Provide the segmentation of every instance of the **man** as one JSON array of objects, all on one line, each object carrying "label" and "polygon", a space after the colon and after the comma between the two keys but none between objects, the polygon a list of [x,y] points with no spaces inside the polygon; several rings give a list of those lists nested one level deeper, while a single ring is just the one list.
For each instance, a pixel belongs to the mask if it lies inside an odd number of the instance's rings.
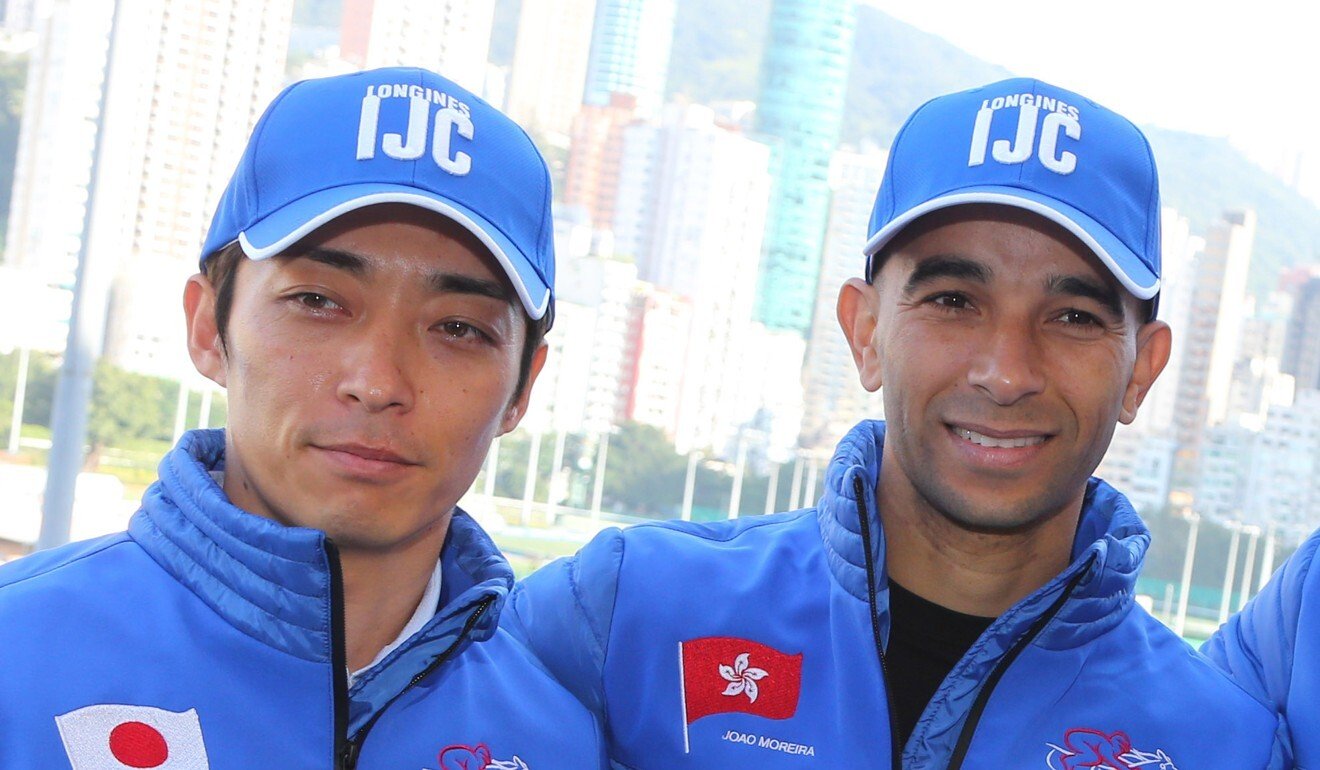
[{"label": "man", "polygon": [[1288,728],[1292,766],[1305,769],[1320,766],[1320,620],[1320,570],[1314,567],[1320,544],[1320,530],[1310,536],[1273,576],[1266,587],[1212,636],[1201,650],[1247,691],[1270,705],[1284,720]]},{"label": "man", "polygon": [[1159,288],[1159,212],[1156,173],[1148,144],[1132,123],[1080,96],[1035,80],[1017,79],[935,99],[916,111],[895,139],[872,218],[866,278],[846,282],[837,313],[867,390],[883,389],[886,422],[864,422],[843,439],[828,469],[825,493],[815,509],[716,524],[660,524],[604,533],[575,556],[529,577],[515,593],[513,623],[554,674],[605,719],[610,759],[629,768],[739,767],[960,768],[1261,768],[1274,762],[1276,720],[1134,602],[1135,581],[1150,535],[1122,494],[1090,476],[1109,444],[1116,422],[1130,422],[1169,356],[1170,330],[1153,316]]},{"label": "man", "polygon": [[553,268],[548,170],[525,132],[472,94],[431,72],[401,67],[298,83],[283,91],[262,117],[219,205],[202,252],[202,273],[189,279],[184,295],[189,350],[197,369],[228,390],[228,429],[189,433],[168,456],[125,533],[36,554],[0,568],[0,768],[118,768],[429,768],[583,769],[601,762],[599,730],[590,714],[537,667],[526,650],[496,626],[512,583],[512,571],[488,538],[455,504],[472,482],[494,437],[517,426],[547,352],[542,337],[552,318]]}]

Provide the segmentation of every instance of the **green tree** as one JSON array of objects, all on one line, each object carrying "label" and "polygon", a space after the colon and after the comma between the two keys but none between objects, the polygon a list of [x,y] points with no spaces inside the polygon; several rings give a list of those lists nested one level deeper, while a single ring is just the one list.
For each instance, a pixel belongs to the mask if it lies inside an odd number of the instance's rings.
[{"label": "green tree", "polygon": [[687,464],[686,458],[677,454],[673,446],[661,430],[653,426],[627,421],[611,436],[607,456],[603,497],[607,507],[639,515],[655,517],[669,517],[676,514],[681,504]]},{"label": "green tree", "polygon": [[26,79],[28,58],[26,54],[0,54],[0,255],[3,254],[13,182]]}]

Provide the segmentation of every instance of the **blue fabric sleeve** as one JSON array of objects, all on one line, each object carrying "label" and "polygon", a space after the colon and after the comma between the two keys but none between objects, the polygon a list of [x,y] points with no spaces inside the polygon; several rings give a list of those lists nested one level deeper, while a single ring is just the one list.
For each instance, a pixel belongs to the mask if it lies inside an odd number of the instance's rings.
[{"label": "blue fabric sleeve", "polygon": [[[1279,739],[1283,767],[1291,767],[1292,748],[1287,719],[1299,635],[1299,626],[1308,594],[1314,594],[1320,586],[1307,586],[1315,580],[1311,575],[1311,566],[1320,547],[1320,531],[1316,531],[1274,575],[1263,590],[1240,612],[1231,617],[1201,648],[1201,652],[1250,694],[1271,708],[1282,717]],[[1320,601],[1318,594],[1309,598],[1312,603]]]},{"label": "blue fabric sleeve", "polygon": [[603,673],[624,547],[622,531],[610,528],[602,532],[572,557],[558,560],[530,575],[515,587],[503,620],[506,630],[524,643],[551,675],[604,721],[605,703]]},{"label": "blue fabric sleeve", "polygon": [[1275,574],[1264,588],[1243,610],[1232,617],[1202,646],[1201,651],[1248,692],[1280,713],[1286,710],[1293,667],[1293,657],[1298,638],[1298,625],[1309,571],[1320,541],[1320,531],[1311,536]]}]

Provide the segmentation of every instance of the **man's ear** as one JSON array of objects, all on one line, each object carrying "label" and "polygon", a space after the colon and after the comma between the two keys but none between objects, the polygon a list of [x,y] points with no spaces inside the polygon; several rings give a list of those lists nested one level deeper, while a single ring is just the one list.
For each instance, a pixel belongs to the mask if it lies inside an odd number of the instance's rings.
[{"label": "man's ear", "polygon": [[532,355],[527,379],[521,392],[509,404],[500,425],[499,435],[503,435],[513,430],[525,415],[527,411],[533,386],[544,366],[548,353],[548,344],[542,340]]},{"label": "man's ear", "polygon": [[200,373],[223,387],[227,385],[227,358],[220,336],[216,318],[216,292],[210,280],[200,273],[189,278],[185,286],[184,297],[184,306],[187,329],[187,340],[190,356],[196,368]]},{"label": "man's ear", "polygon": [[1125,390],[1119,419],[1124,424],[1130,424],[1135,420],[1139,408],[1151,387],[1165,367],[1171,355],[1172,335],[1169,325],[1162,321],[1151,321],[1142,326],[1137,333],[1137,348],[1132,374]]},{"label": "man's ear", "polygon": [[875,392],[882,386],[882,376],[880,354],[874,339],[878,321],[877,314],[878,293],[876,287],[855,276],[847,280],[841,287],[836,308],[838,321],[851,350],[862,386],[868,391]]}]

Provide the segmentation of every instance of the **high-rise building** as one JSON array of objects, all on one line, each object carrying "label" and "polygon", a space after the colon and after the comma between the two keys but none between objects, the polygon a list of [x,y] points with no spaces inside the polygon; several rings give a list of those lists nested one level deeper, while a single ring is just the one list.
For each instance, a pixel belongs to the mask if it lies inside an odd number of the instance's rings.
[{"label": "high-rise building", "polygon": [[1227,414],[1232,374],[1238,355],[1238,342],[1241,331],[1241,310],[1244,302],[1256,219],[1252,211],[1228,212],[1210,228],[1204,248],[1194,260],[1190,305],[1186,326],[1180,331],[1186,338],[1179,378],[1175,413],[1176,431],[1180,446],[1191,450],[1194,456],[1205,426],[1221,423]]},{"label": "high-rise building", "polygon": [[1245,493],[1245,521],[1262,527],[1274,525],[1286,536],[1299,540],[1320,525],[1320,390],[1298,391],[1294,405],[1271,407],[1265,427],[1256,438]]},{"label": "high-rise building", "polygon": [[1304,281],[1297,287],[1291,317],[1289,323],[1281,367],[1283,371],[1294,376],[1298,390],[1320,390],[1320,273]]},{"label": "high-rise building", "polygon": [[624,130],[615,225],[615,247],[620,256],[635,259],[640,279],[690,301],[692,316],[684,358],[671,364],[686,369],[673,439],[680,450],[708,447],[721,451],[732,434],[762,406],[748,398],[743,380],[757,367],[738,357],[749,348],[756,275],[769,191],[768,148],[736,131],[717,125],[709,107],[669,105],[658,123],[635,123]]},{"label": "high-rise building", "polygon": [[1141,432],[1153,435],[1167,435],[1174,426],[1178,393],[1191,310],[1192,288],[1196,280],[1193,270],[1195,257],[1204,247],[1204,239],[1191,234],[1189,221],[1174,209],[1166,207],[1161,211],[1162,255],[1161,283],[1158,316],[1173,328],[1172,350],[1167,365],[1146,396],[1133,427]]},{"label": "high-rise building", "polygon": [[509,115],[536,133],[565,136],[571,131],[574,116],[582,105],[596,0],[522,0],[506,104]]},{"label": "high-rise building", "polygon": [[1116,429],[1109,447],[1094,475],[1122,491],[1138,512],[1148,516],[1159,512],[1167,505],[1176,447],[1174,439],[1166,434],[1153,433],[1120,424]]},{"label": "high-rise building", "polygon": [[633,315],[631,320],[628,365],[625,371],[626,386],[629,396],[626,418],[657,427],[670,436],[677,435],[684,378],[701,376],[700,372],[689,372],[674,363],[684,360],[692,333],[693,307],[690,299],[641,282],[634,297]]},{"label": "high-rise building", "polygon": [[756,124],[757,133],[773,147],[772,174],[775,179],[765,237],[765,256],[759,276],[756,317],[769,328],[795,331],[805,337],[812,319],[829,203],[829,167],[839,138],[852,48],[853,0],[774,0],[762,65]]},{"label": "high-rise building", "polygon": [[3,22],[3,29],[10,33],[22,33],[35,31],[40,20],[41,4],[34,0],[5,0],[3,8],[4,13]]},{"label": "high-rise building", "polygon": [[1292,298],[1284,292],[1272,292],[1262,300],[1250,295],[1243,306],[1237,358],[1230,381],[1225,419],[1257,431],[1263,429],[1270,407],[1291,405],[1294,398],[1295,382],[1293,377],[1280,370],[1288,319],[1292,309]]},{"label": "high-rise building", "polygon": [[613,231],[615,209],[618,197],[620,167],[623,154],[623,133],[625,128],[637,119],[636,100],[632,95],[615,93],[608,106],[584,105],[572,121],[572,136],[562,195],[564,205],[579,207],[589,216],[593,229]]},{"label": "high-rise building", "polygon": [[865,260],[862,256],[871,207],[885,169],[886,155],[882,152],[859,153],[840,150],[834,154],[830,177],[832,194],[822,260],[803,376],[805,388],[803,426],[800,444],[803,448],[820,449],[831,447],[860,419],[883,417],[883,407],[879,393],[869,393],[861,386],[848,343],[836,320],[836,305],[840,288],[848,278],[862,275]]},{"label": "high-rise building", "polygon": [[417,66],[437,71],[479,96],[484,93],[494,12],[494,0],[344,0],[341,33],[341,57],[358,67]]},{"label": "high-rise building", "polygon": [[631,94],[636,97],[638,110],[649,116],[659,109],[663,102],[673,36],[673,28],[676,0],[597,0],[591,36],[583,100],[588,104],[607,106],[613,93]]},{"label": "high-rise building", "polygon": [[1256,432],[1237,424],[1226,423],[1205,428],[1202,432],[1197,469],[1197,481],[1194,494],[1194,508],[1199,515],[1218,522],[1240,521],[1243,516],[1248,476],[1253,462]]},{"label": "high-rise building", "polygon": [[5,259],[9,265],[42,271],[53,285],[72,287],[82,241],[91,177],[91,169],[107,61],[112,4],[90,0],[52,0],[33,24],[38,36],[29,61],[8,224]]},{"label": "high-rise building", "polygon": [[[196,271],[199,250],[216,205],[260,113],[282,86],[293,2],[236,3],[231,0],[140,0],[120,5],[107,100],[101,161],[108,179],[99,191],[88,241],[98,260],[117,254],[121,276],[106,334],[106,353],[119,367],[176,378],[191,371],[177,314],[178,292],[186,276]],[[144,281],[156,284],[159,291],[140,291]],[[138,286],[130,300],[128,286]]]}]

